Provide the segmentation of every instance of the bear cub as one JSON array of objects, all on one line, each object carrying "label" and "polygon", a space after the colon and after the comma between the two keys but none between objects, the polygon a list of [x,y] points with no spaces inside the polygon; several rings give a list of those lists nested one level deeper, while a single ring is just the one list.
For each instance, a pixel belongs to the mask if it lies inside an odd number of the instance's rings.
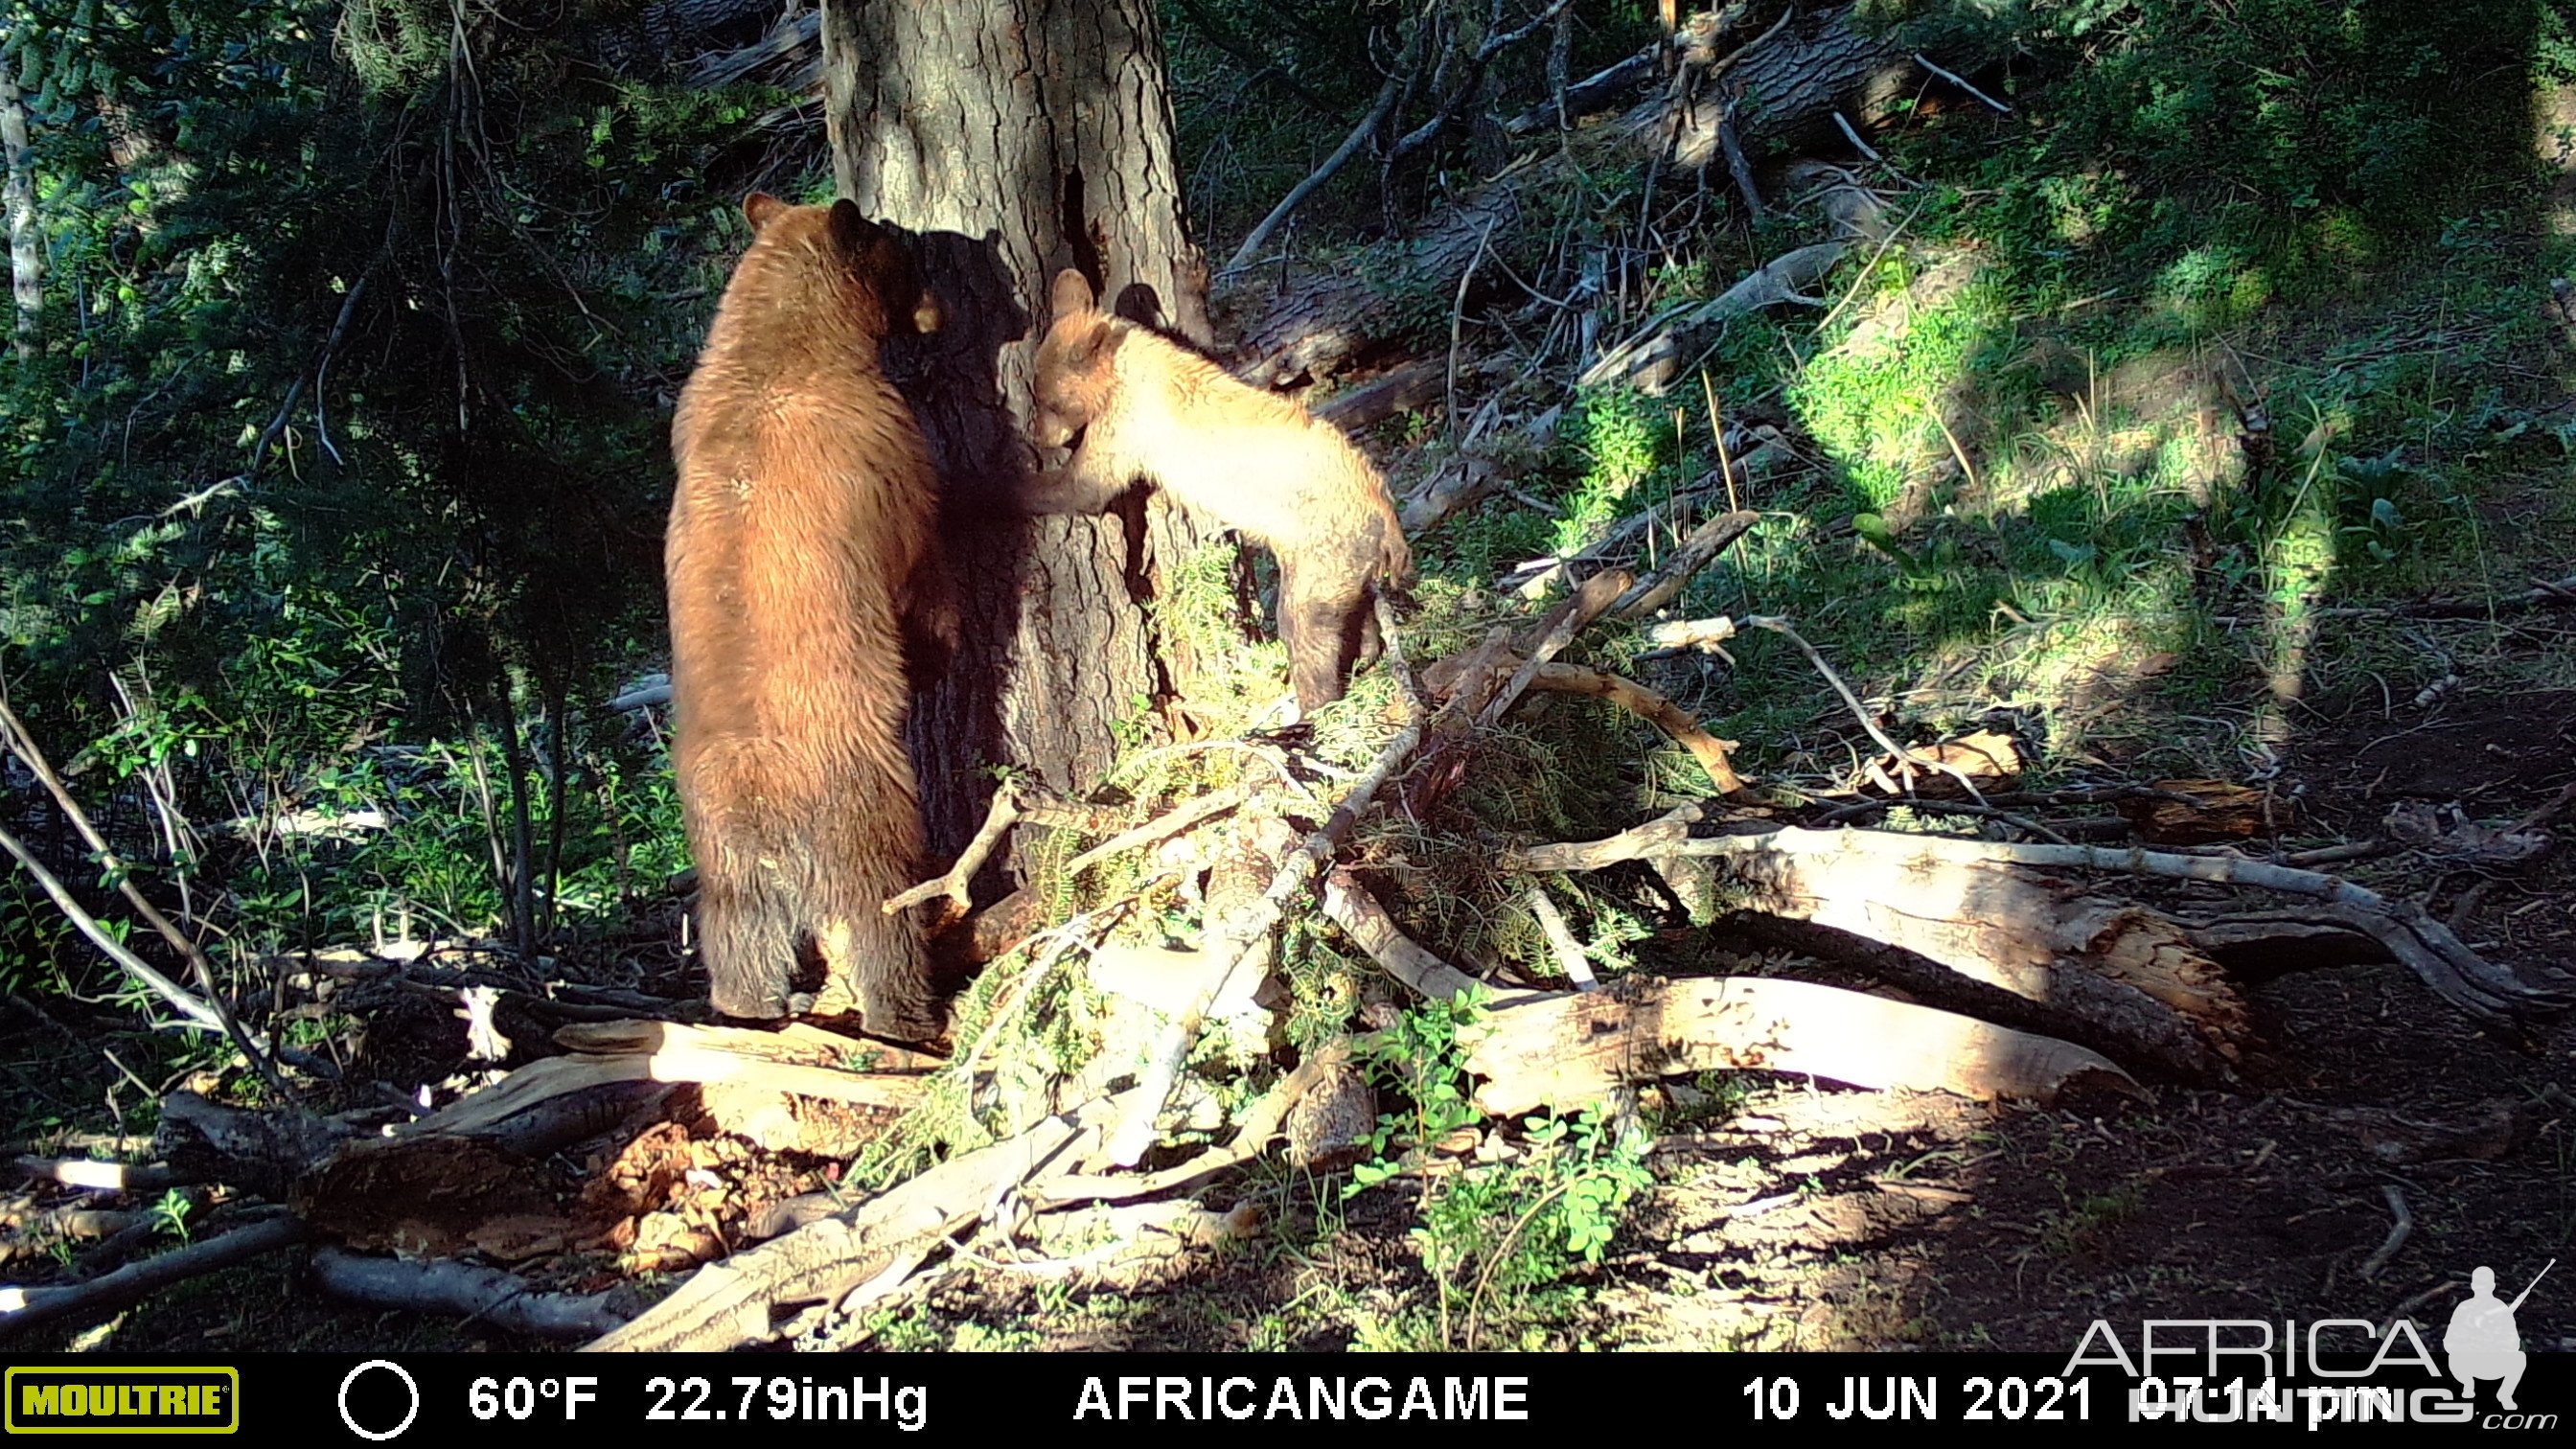
[{"label": "bear cub", "polygon": [[1037,358],[1035,437],[1044,448],[1079,443],[1063,467],[1033,479],[1022,502],[1033,513],[1098,512],[1141,478],[1161,488],[1177,505],[1206,522],[1236,530],[1272,552],[1280,568],[1278,631],[1290,655],[1292,681],[1301,714],[1341,698],[1351,671],[1376,659],[1381,648],[1374,600],[1412,579],[1410,551],[1381,475],[1341,431],[1287,399],[1241,382],[1213,362],[1149,329],[1098,310],[1094,291],[1080,272],[1059,272],[1051,290],[1052,323]]}]

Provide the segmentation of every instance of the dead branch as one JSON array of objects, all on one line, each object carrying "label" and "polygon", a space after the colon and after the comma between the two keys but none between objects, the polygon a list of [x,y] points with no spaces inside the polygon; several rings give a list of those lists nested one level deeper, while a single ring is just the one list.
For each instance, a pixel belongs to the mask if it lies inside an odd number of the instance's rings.
[{"label": "dead branch", "polygon": [[1432,117],[1398,140],[1388,153],[1383,166],[1389,171],[1438,140],[1454,123],[1481,86],[1484,72],[1496,57],[1523,42],[1553,21],[1571,0],[1553,0],[1544,11],[1521,27],[1488,35],[1467,62],[1464,76],[1450,94],[1440,102]]},{"label": "dead branch", "polygon": [[970,883],[1020,814],[1016,790],[1008,781],[995,791],[985,820],[952,867],[941,876],[917,885],[883,902],[881,908],[889,916],[937,896],[945,895],[950,903],[936,929],[953,924],[971,911]]},{"label": "dead branch", "polygon": [[1783,619],[1766,616],[1747,616],[1740,623],[1779,633],[1790,639],[1835,690],[1870,737],[1897,760],[1928,764],[1955,778],[1979,805],[1987,804],[1985,798],[1965,772],[1943,760],[1918,757],[1893,741],[1881,728],[1848,685],[1814,647]]},{"label": "dead branch", "polygon": [[1926,71],[1949,82],[1972,97],[2000,114],[2008,115],[2012,113],[2011,107],[1990,97],[1958,75],[1936,64],[1918,51],[1911,58]]},{"label": "dead branch", "polygon": [[1245,237],[1221,272],[1235,272],[1248,265],[1270,238],[1311,195],[1340,171],[1382,127],[1399,98],[1402,75],[1418,62],[1421,28],[1417,28],[1416,38],[1380,90],[1369,111],[1328,158],[1292,189]]},{"label": "dead branch", "polygon": [[1712,616],[1704,619],[1668,621],[1654,625],[1646,633],[1646,640],[1653,648],[1637,656],[1641,659],[1677,656],[1688,653],[1711,654],[1732,663],[1732,658],[1723,647],[1724,642],[1737,636],[1734,620],[1725,616]]},{"label": "dead branch", "polygon": [[1579,376],[1578,385],[1587,388],[1622,379],[1650,395],[1661,395],[1682,372],[1689,357],[1703,351],[1714,339],[1713,332],[1734,317],[1776,305],[1822,306],[1822,300],[1804,294],[1804,289],[1822,278],[1841,258],[1845,249],[1842,242],[1826,242],[1792,250],[1752,272],[1713,300],[1667,310],[1626,340],[1605,352]]},{"label": "dead branch", "polygon": [[74,1188],[125,1193],[160,1192],[172,1187],[188,1185],[203,1180],[164,1165],[135,1165],[86,1159],[54,1159],[24,1154],[15,1159],[15,1169],[27,1179],[50,1181]]},{"label": "dead branch", "polygon": [[359,1254],[327,1245],[315,1252],[309,1269],[315,1284],[334,1297],[365,1305],[445,1315],[461,1315],[508,1331],[541,1338],[589,1339],[615,1330],[625,1319],[611,1304],[610,1294],[578,1295],[536,1290],[527,1280],[505,1271],[454,1261],[413,1261]]},{"label": "dead branch", "polygon": [[1386,667],[1398,678],[1407,721],[1325,822],[1288,855],[1257,904],[1206,945],[1205,955],[1223,965],[1211,973],[1189,1009],[1176,1018],[1161,1039],[1138,1085],[1136,1106],[1110,1139],[1105,1156],[1117,1167],[1133,1167],[1153,1144],[1157,1121],[1207,1012],[1246,963],[1267,941],[1289,898],[1306,888],[1329,861],[1386,781],[1423,743],[1428,711],[1402,652],[1391,609],[1381,599],[1377,606]]},{"label": "dead branch", "polygon": [[1159,1172],[1140,1175],[1065,1175],[1048,1177],[1027,1194],[1033,1205],[1044,1210],[1092,1202],[1126,1202],[1197,1187],[1217,1174],[1257,1158],[1270,1142],[1280,1135],[1299,1101],[1349,1058],[1347,1043],[1333,1042],[1311,1054],[1273,1087],[1246,1113],[1233,1139],[1226,1145]]},{"label": "dead branch", "polygon": [[1689,751],[1706,772],[1719,794],[1736,795],[1747,786],[1732,768],[1730,756],[1736,742],[1716,739],[1688,714],[1659,693],[1619,676],[1561,663],[1543,665],[1532,679],[1532,688],[1602,698],[1651,723]]},{"label": "dead branch", "polygon": [[1746,510],[1717,515],[1700,524],[1660,569],[1619,597],[1611,612],[1623,619],[1649,618],[1673,600],[1691,579],[1760,520],[1760,514]]},{"label": "dead branch", "polygon": [[2375,1278],[2412,1233],[2414,1219],[2401,1189],[2394,1184],[2383,1184],[2383,1194],[2391,1209],[2393,1217],[2391,1229],[2383,1241],[2364,1262],[2359,1270],[2359,1276],[2366,1280]]},{"label": "dead branch", "polygon": [[1475,978],[1458,971],[1403,934],[1372,895],[1346,870],[1336,870],[1328,877],[1324,898],[1324,913],[1391,976],[1427,999],[1449,1001],[1470,987],[1479,985]]},{"label": "dead branch", "polygon": [[[1474,702],[1460,712],[1470,714],[1478,726],[1490,727],[1515,704],[1539,669],[1572,643],[1574,637],[1608,610],[1628,592],[1634,578],[1624,569],[1612,569],[1588,579],[1567,599],[1558,605],[1545,619],[1532,646],[1523,651],[1523,660],[1505,684],[1488,699]],[[1448,709],[1458,709],[1465,700],[1453,700]]]},{"label": "dead branch", "polygon": [[1137,847],[1153,843],[1188,830],[1208,818],[1235,809],[1251,798],[1253,792],[1249,786],[1237,785],[1199,795],[1151,821],[1124,832],[1080,854],[1066,864],[1062,873],[1069,879],[1099,861]]},{"label": "dead branch", "polygon": [[[208,1008],[248,1062],[283,1102],[300,1105],[300,1099],[288,1088],[267,1053],[238,1022],[215,979],[212,967],[199,946],[150,902],[134,884],[126,864],[110,846],[75,801],[4,697],[0,697],[0,747],[16,757],[33,773],[110,875],[129,904],[190,966]],[[10,851],[27,863],[21,847],[11,844]]]},{"label": "dead branch", "polygon": [[97,1321],[141,1301],[169,1286],[233,1266],[305,1240],[310,1231],[300,1219],[288,1215],[266,1219],[137,1263],[80,1285],[56,1288],[0,1288],[0,1336],[24,1332],[51,1324]]},{"label": "dead branch", "polygon": [[[1426,485],[1403,503],[1400,513],[1401,526],[1410,535],[1417,535],[1479,498],[1500,479],[1500,467],[1492,460],[1479,454],[1472,445],[1465,454],[1435,474]],[[1553,437],[1564,412],[1562,404],[1550,407],[1517,429],[1521,446],[1538,446]]]},{"label": "dead branch", "polygon": [[1597,990],[1599,985],[1581,949],[1554,903],[1542,888],[1533,886],[1527,893],[1527,900],[1566,978],[1579,993]]},{"label": "dead branch", "polygon": [[97,949],[193,1023],[206,1030],[222,1031],[224,1017],[213,1007],[191,994],[116,941],[69,893],[20,841],[0,828],[0,847],[10,854],[64,914]]},{"label": "dead branch", "polygon": [[1743,148],[1736,123],[1737,101],[1731,97],[1719,111],[1718,139],[1728,170],[1746,206],[1749,220],[1757,225],[1764,220],[1765,213],[1752,170]]},{"label": "dead branch", "polygon": [[[1669,521],[1671,505],[1698,500],[1725,487],[1725,472],[1712,469],[1672,495],[1664,504],[1645,509],[1619,520],[1576,549],[1565,554],[1523,561],[1496,585],[1535,598],[1554,580],[1570,575],[1570,565],[1578,561],[1605,562],[1620,558],[1630,562],[1648,530]],[[1748,479],[1794,458],[1774,434],[1734,463],[1738,474]],[[1729,488],[1730,511],[1737,511]]]},{"label": "dead branch", "polygon": [[769,1059],[750,1054],[712,1029],[660,1022],[638,1023],[649,1042],[615,1055],[578,1054],[545,1058],[521,1068],[498,1084],[398,1130],[398,1136],[484,1136],[506,1120],[548,1099],[619,1082],[732,1083],[818,1099],[898,1109],[915,1106],[922,1096],[922,1076],[916,1073],[861,1073]]}]

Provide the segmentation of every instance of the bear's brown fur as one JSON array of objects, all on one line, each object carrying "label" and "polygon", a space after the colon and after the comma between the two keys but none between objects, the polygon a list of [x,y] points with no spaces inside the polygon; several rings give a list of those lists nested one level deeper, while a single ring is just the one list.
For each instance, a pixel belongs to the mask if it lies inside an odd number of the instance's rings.
[{"label": "bear's brown fur", "polygon": [[902,738],[910,700],[906,661],[932,666],[955,641],[956,615],[935,533],[938,484],[915,416],[880,371],[877,351],[890,326],[932,330],[938,313],[898,242],[847,202],[797,207],[757,193],[743,204],[755,235],[724,294],[700,358],[681,395],[672,434],[678,481],[666,544],[677,776],[689,844],[699,870],[698,939],[716,1009],[732,1017],[775,1018],[787,1013],[800,946],[810,939],[824,962],[823,1004],[857,996],[871,1032],[927,1041],[944,1029],[919,924],[879,905],[918,879],[922,837],[914,771]]},{"label": "bear's brown fur", "polygon": [[1094,291],[1079,271],[1057,275],[1050,297],[1054,321],[1037,354],[1036,441],[1052,449],[1082,439],[1064,468],[1038,477],[1024,495],[1025,506],[1040,513],[1096,511],[1141,478],[1153,482],[1185,511],[1237,531],[1273,552],[1280,566],[1279,633],[1288,648],[1298,705],[1307,712],[1342,697],[1349,671],[1374,659],[1380,648],[1374,598],[1411,577],[1410,551],[1379,471],[1337,430],[1292,401],[1243,383],[1214,363],[1153,331],[1097,310]]}]

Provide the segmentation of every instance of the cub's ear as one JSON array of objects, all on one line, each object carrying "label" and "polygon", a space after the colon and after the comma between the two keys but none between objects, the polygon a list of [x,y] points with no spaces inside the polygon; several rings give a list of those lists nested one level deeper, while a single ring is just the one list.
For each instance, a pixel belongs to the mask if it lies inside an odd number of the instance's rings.
[{"label": "cub's ear", "polygon": [[1069,336],[1064,355],[1068,366],[1078,369],[1090,366],[1114,345],[1116,333],[1112,320],[1106,317],[1098,317],[1086,323],[1079,323],[1068,330]]},{"label": "cub's ear", "polygon": [[1061,271],[1054,278],[1050,294],[1050,314],[1057,319],[1095,309],[1095,294],[1089,283],[1078,270],[1069,268]]},{"label": "cub's ear", "polygon": [[780,214],[789,209],[789,204],[770,194],[756,191],[746,197],[742,205],[744,216],[756,234]]}]

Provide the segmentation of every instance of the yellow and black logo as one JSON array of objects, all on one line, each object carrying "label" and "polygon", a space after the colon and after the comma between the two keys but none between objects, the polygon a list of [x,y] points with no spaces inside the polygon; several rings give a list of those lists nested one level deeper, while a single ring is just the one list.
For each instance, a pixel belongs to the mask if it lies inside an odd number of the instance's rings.
[{"label": "yellow and black logo", "polygon": [[11,1434],[233,1433],[239,1424],[239,1375],[234,1368],[13,1367],[6,1371],[6,1427]]}]

